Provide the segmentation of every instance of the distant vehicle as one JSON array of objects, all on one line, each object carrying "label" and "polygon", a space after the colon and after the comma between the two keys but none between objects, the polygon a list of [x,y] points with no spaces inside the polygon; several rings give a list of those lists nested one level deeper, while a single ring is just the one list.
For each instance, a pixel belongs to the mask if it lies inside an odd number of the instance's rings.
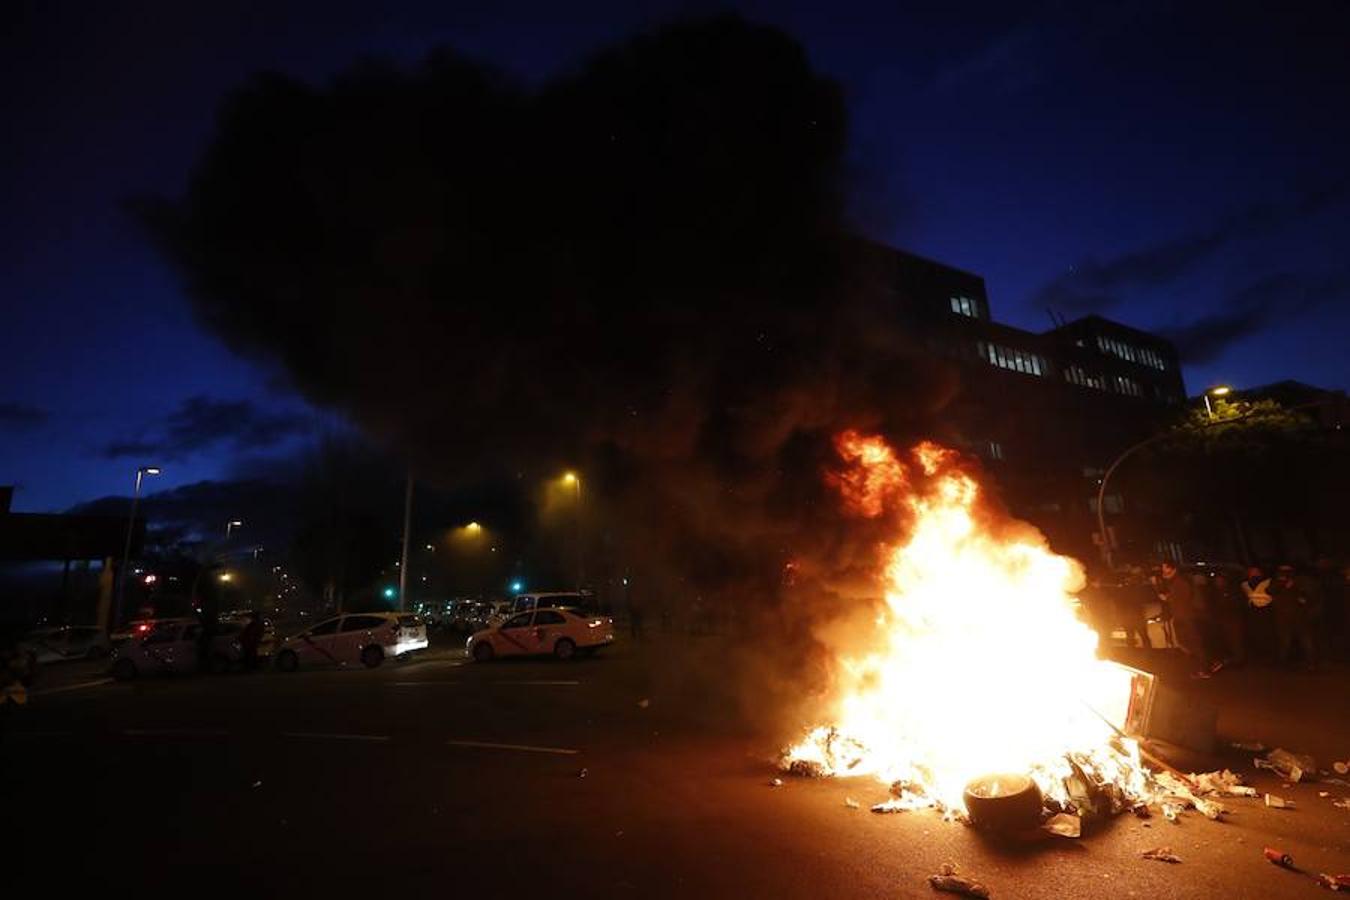
[{"label": "distant vehicle", "polygon": [[613,619],[606,617],[590,616],[572,609],[558,608],[543,608],[517,613],[499,625],[491,626],[472,635],[466,643],[467,652],[476,662],[485,662],[499,656],[536,655],[552,655],[561,660],[571,659],[575,654],[590,655],[614,641]]},{"label": "distant vehicle", "polygon": [[[120,680],[128,680],[144,674],[193,672],[199,669],[198,648],[203,626],[195,617],[138,621],[131,630],[114,638],[110,655],[112,676]],[[212,672],[225,672],[243,657],[237,637],[243,625],[223,621],[211,644],[207,662]]]},{"label": "distant vehicle", "polygon": [[100,659],[108,656],[111,646],[110,641],[101,628],[94,626],[61,626],[36,629],[27,633],[20,642],[20,647],[32,653],[35,662],[42,664],[78,659]]},{"label": "distant vehicle", "polygon": [[518,594],[511,600],[498,602],[486,623],[490,626],[498,625],[514,614],[534,609],[551,608],[568,608],[584,611],[594,611],[593,595],[589,592],[573,592],[534,592]]},{"label": "distant vehicle", "polygon": [[411,613],[371,612],[335,616],[281,642],[274,661],[281,671],[294,671],[301,666],[326,665],[348,666],[358,663],[368,668],[378,667],[387,657],[400,657],[427,647],[428,643],[425,624]]}]

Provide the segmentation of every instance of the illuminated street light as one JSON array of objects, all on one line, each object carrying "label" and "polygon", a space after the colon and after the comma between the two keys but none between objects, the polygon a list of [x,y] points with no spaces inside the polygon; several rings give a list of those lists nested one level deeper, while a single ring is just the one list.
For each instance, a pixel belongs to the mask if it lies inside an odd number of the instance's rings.
[{"label": "illuminated street light", "polygon": [[466,531],[472,534],[476,534],[482,531],[482,526],[476,521],[470,521],[465,527]]},{"label": "illuminated street light", "polygon": [[1208,418],[1212,420],[1214,416],[1214,411],[1210,401],[1210,397],[1219,398],[1229,395],[1232,390],[1231,386],[1225,385],[1217,385],[1206,390],[1203,396],[1206,411]]},{"label": "illuminated street light", "polygon": [[235,519],[227,522],[225,537],[227,541],[229,540],[232,530],[236,528],[242,527],[243,523],[242,520]]},{"label": "illuminated street light", "polygon": [[218,576],[218,581],[225,583],[230,583],[233,579],[233,574],[228,571],[223,571]]},{"label": "illuminated street light", "polygon": [[162,470],[156,466],[141,466],[136,469],[135,484],[121,566],[118,571],[117,592],[116,604],[108,623],[109,627],[121,620],[124,602],[126,573],[128,566],[137,506],[144,476],[158,476]]},{"label": "illuminated street light", "polygon": [[509,586],[510,590],[514,593],[520,593],[523,589],[524,586],[522,580],[513,580]]}]

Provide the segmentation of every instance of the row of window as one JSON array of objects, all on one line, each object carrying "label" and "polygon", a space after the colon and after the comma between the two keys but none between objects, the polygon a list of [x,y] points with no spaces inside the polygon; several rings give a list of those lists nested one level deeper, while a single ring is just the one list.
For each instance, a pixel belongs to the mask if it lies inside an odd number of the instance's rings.
[{"label": "row of window", "polygon": [[1123,395],[1137,397],[1144,397],[1144,388],[1140,383],[1129,377],[1120,375],[1105,376],[1097,373],[1090,372],[1078,366],[1069,366],[1064,369],[1064,376],[1067,381],[1080,386],[1105,391],[1110,390]]},{"label": "row of window", "polygon": [[1097,335],[1096,339],[1098,348],[1103,352],[1131,362],[1149,366],[1164,372],[1167,368],[1166,362],[1158,352],[1146,347],[1139,347],[1102,335]]},{"label": "row of window", "polygon": [[1034,353],[985,342],[977,342],[977,351],[980,357],[992,365],[1026,374],[1044,376],[1049,370],[1049,366],[1044,358]]},{"label": "row of window", "polygon": [[958,314],[974,318],[980,318],[978,302],[972,298],[961,295],[955,295],[950,298],[951,311]]}]

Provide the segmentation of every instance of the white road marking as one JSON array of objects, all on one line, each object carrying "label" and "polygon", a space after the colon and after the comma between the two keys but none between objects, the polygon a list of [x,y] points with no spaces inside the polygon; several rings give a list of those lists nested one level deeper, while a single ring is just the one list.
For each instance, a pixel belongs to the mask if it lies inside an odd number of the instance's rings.
[{"label": "white road marking", "polygon": [[387,742],[391,738],[386,735],[371,735],[336,733],[287,732],[282,735],[289,738],[338,740],[374,742]]},{"label": "white road marking", "polygon": [[45,696],[104,685],[112,682],[115,679],[109,678],[101,679],[56,687],[30,691],[29,695],[33,697],[41,696]]},{"label": "white road marking", "polygon": [[459,681],[445,680],[426,680],[422,681],[408,681],[394,682],[392,686],[397,686],[401,687],[414,686],[447,685],[458,685],[464,683]]},{"label": "white road marking", "polygon": [[446,745],[470,748],[494,749],[562,755],[577,755],[580,751],[576,749],[534,746],[487,742],[460,740],[449,740]]},{"label": "white road marking", "polygon": [[226,730],[210,729],[124,729],[122,733],[127,736],[142,737],[191,737],[214,736],[225,736],[229,734]]},{"label": "white road marking", "polygon": [[581,681],[569,680],[522,680],[518,681],[504,681],[486,682],[490,684],[512,685],[523,686],[576,686],[581,684]]}]

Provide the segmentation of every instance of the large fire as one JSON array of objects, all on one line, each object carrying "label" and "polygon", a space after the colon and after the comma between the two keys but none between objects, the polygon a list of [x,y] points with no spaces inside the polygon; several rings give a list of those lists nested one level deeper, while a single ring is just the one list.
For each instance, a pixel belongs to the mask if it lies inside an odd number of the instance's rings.
[{"label": "large fire", "polygon": [[897,787],[897,803],[962,811],[964,786],[977,776],[1009,772],[1032,776],[1046,798],[1071,806],[1083,781],[1108,787],[1118,805],[1145,796],[1148,778],[1134,742],[1124,738],[1106,721],[1129,694],[1129,672],[1096,657],[1097,635],[1076,617],[1074,592],[1083,584],[1079,564],[1051,552],[1039,532],[998,512],[982,498],[981,487],[954,451],[924,442],[902,457],[880,438],[849,431],[835,442],[845,467],[829,476],[851,512],[866,517],[892,516],[903,538],[881,551],[885,605],[876,622],[880,649],[839,659],[830,723],[814,729],[785,756],[831,774],[871,775]]}]

